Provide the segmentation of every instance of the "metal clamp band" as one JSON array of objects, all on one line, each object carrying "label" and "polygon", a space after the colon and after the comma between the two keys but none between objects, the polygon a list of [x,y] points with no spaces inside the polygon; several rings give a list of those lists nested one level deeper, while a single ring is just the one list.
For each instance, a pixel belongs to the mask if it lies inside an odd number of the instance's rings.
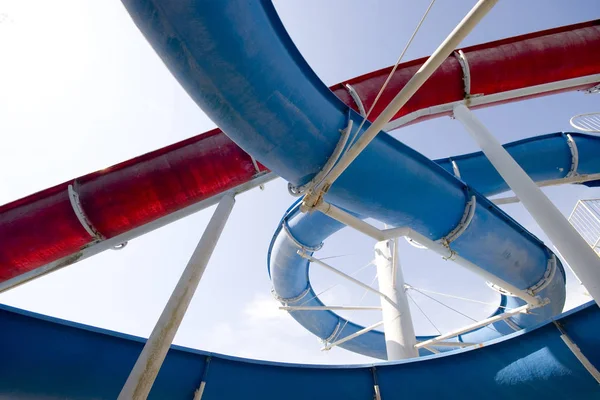
[{"label": "metal clamp band", "polygon": [[473,194],[470,201],[466,204],[464,212],[460,222],[450,233],[440,240],[440,241],[444,246],[448,247],[451,242],[459,238],[469,226],[473,218],[475,212],[476,206],[476,198]]},{"label": "metal clamp band", "polygon": [[535,295],[547,287],[552,281],[555,275],[557,268],[557,261],[555,255],[552,254],[547,263],[547,268],[541,280],[526,290],[531,294]]},{"label": "metal clamp band", "polygon": [[331,343],[331,341],[335,339],[337,336],[341,326],[341,323],[339,318],[336,326],[331,334],[326,338],[321,340],[323,344]]},{"label": "metal clamp band", "polygon": [[461,67],[463,74],[463,83],[465,99],[471,97],[471,77],[469,64],[465,54],[462,50],[454,51],[454,55],[457,59]]},{"label": "metal clamp band", "polygon": [[276,293],[275,288],[271,289],[271,292],[274,298],[280,302],[286,305],[290,303],[294,303],[302,299],[309,293],[311,289],[310,284],[305,290],[301,292],[298,296],[290,298],[284,298]]},{"label": "metal clamp band", "polygon": [[348,113],[348,122],[346,128],[340,131],[341,135],[332,154],[323,167],[309,182],[304,185],[297,187],[288,182],[288,191],[291,195],[296,197],[300,196],[307,191],[315,187],[323,181],[335,165],[341,156],[346,145],[352,129],[353,123]]},{"label": "metal clamp band", "polygon": [[567,178],[572,177],[578,175],[577,169],[578,169],[579,158],[577,145],[571,135],[567,133],[566,135],[567,139],[567,143],[569,147],[571,154],[571,158],[572,158],[570,170],[566,176]]},{"label": "metal clamp band", "polygon": [[[547,267],[543,277],[536,283],[525,290],[528,293],[534,296],[538,293],[544,289],[553,281],[557,268],[557,261],[555,256],[552,254],[547,263]],[[490,282],[486,282],[488,286],[499,293],[507,296],[516,297],[514,294]]]},{"label": "metal clamp band", "polygon": [[357,106],[360,114],[363,118],[366,117],[366,109],[365,109],[361,99],[356,90],[349,84],[345,84],[345,86],[348,92]]},{"label": "metal clamp band", "polygon": [[284,231],[286,234],[294,244],[302,250],[306,251],[315,252],[319,250],[323,247],[324,243],[322,241],[319,245],[315,246],[308,246],[303,244],[295,238],[290,230],[289,226],[286,219],[284,219],[282,224],[283,226]]},{"label": "metal clamp band", "polygon": [[98,241],[104,240],[105,238],[93,225],[87,216],[82,207],[78,194],[74,188],[70,183],[68,186],[68,194],[69,200],[73,210],[81,225],[92,238]]}]

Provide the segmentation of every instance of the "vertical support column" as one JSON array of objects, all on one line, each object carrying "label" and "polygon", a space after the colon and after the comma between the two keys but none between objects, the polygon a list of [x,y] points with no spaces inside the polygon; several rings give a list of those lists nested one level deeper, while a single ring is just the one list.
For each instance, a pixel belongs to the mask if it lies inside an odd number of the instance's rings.
[{"label": "vertical support column", "polygon": [[118,400],[145,400],[149,393],[171,344],[189,305],[232,209],[235,202],[234,197],[228,194],[221,199],[195,250],[160,317],[119,395]]},{"label": "vertical support column", "polygon": [[398,256],[394,257],[394,249],[397,245],[396,239],[378,242],[375,246],[375,264],[377,268],[379,291],[392,300],[396,306],[387,301],[382,296],[381,300],[387,356],[389,361],[418,357],[418,352],[415,348],[416,340],[407,297],[404,288],[404,282],[401,269],[398,263]]},{"label": "vertical support column", "polygon": [[513,191],[534,219],[568,263],[596,302],[600,305],[600,259],[575,229],[540,189],[495,138],[492,134],[473,114],[465,105],[460,105],[454,108],[454,115],[465,127],[478,144],[488,159]]}]

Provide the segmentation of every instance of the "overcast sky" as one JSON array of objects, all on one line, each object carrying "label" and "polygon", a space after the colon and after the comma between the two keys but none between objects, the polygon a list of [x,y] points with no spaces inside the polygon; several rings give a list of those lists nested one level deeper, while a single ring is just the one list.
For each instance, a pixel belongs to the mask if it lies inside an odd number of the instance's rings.
[{"label": "overcast sky", "polygon": [[[78,0],[36,1],[0,0],[0,204],[212,129],[214,125],[189,98],[151,49],[118,1],[88,1]],[[239,356],[291,362],[330,363],[371,362],[368,358],[337,349],[323,354],[318,340],[277,307],[270,294],[270,283],[266,268],[266,251],[277,223],[292,201],[282,180],[277,180],[260,189],[241,195],[176,339],[177,344]],[[0,302],[33,311],[140,336],[148,336],[213,211],[209,209],[130,242],[125,251],[109,251],[0,295]],[[329,85],[394,63],[429,1],[364,1],[278,0],[275,5],[294,42],[323,81]],[[600,17],[600,3],[596,0],[502,0],[462,44],[469,45]],[[572,93],[476,111],[502,142],[553,132],[571,130],[567,120],[577,113],[598,111],[599,97]],[[498,296],[478,278],[428,252],[402,244],[401,257],[406,281],[417,287],[469,297],[493,304]],[[395,131],[394,136],[433,159],[478,150],[458,122],[446,117]],[[476,2],[469,0],[438,0],[405,59],[429,55]],[[330,262],[348,273],[356,270],[373,259],[373,242],[347,229],[331,238],[318,256],[341,256]],[[415,293],[415,299],[441,331],[462,325],[470,321]],[[568,214],[579,198],[599,197],[600,190],[571,186],[545,190],[562,212]],[[322,300],[331,304],[358,304],[364,291],[344,284],[325,293]],[[448,304],[475,318],[484,318],[494,307],[441,298]],[[547,239],[519,204],[503,208],[542,240]],[[317,292],[341,281],[316,267],[310,273]],[[419,334],[432,334],[437,332],[414,307],[413,318]],[[367,325],[381,318],[377,312],[352,313],[353,320]],[[570,305],[587,299],[575,282]],[[376,275],[372,266],[357,276],[369,284]],[[378,299],[368,294],[360,304],[378,305]]]}]

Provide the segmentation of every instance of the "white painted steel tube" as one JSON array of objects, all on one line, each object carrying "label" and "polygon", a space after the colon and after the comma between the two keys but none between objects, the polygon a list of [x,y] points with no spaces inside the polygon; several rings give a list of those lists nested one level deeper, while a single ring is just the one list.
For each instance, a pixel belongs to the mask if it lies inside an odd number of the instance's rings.
[{"label": "white painted steel tube", "polygon": [[543,300],[530,294],[525,290],[521,289],[501,279],[482,268],[458,255],[440,243],[432,240],[416,232],[409,228],[404,227],[388,229],[382,231],[342,210],[331,204],[323,202],[317,206],[317,209],[329,216],[379,241],[390,239],[402,236],[407,237],[435,252],[444,258],[449,259],[480,276],[489,282],[522,299],[534,306],[542,305]]},{"label": "white painted steel tube", "polygon": [[356,158],[395,115],[408,101],[453,51],[499,0],[479,0],[477,3],[407,83],[389,104],[357,141],[340,160],[328,175],[321,187],[327,187],[331,185]]},{"label": "white painted steel tube", "polygon": [[[537,183],[536,185],[539,187],[555,186],[556,185],[581,183],[593,180],[600,180],[600,174],[590,174],[588,175],[575,175],[571,177],[567,177],[558,179],[543,181]],[[515,196],[509,197],[503,197],[490,200],[497,205],[516,203],[520,202],[519,198]]]},{"label": "white painted steel tube", "polygon": [[408,237],[432,250],[444,258],[452,261],[478,275],[487,281],[522,299],[532,306],[542,306],[543,300],[530,294],[525,290],[519,288],[501,279],[495,275],[454,253],[449,249],[441,244],[430,239],[412,230],[409,231]]},{"label": "white painted steel tube", "polygon": [[316,204],[316,209],[333,218],[379,241],[387,240],[385,236],[381,230],[364,221],[329,203],[323,202]]},{"label": "white painted steel tube", "polygon": [[235,201],[233,195],[226,195],[221,200],[203,234],[170,298],[119,395],[118,400],[145,400],[150,392],[151,388],[193,296],[233,207]]},{"label": "white painted steel tube", "polygon": [[[394,239],[375,243],[375,264],[377,268],[377,276],[380,291],[394,301],[398,307],[394,307],[381,298],[381,306],[383,318],[387,357],[388,361],[398,360],[418,357],[418,352],[415,347],[416,339],[408,301],[404,288],[404,281],[400,265],[394,266],[394,262],[398,264],[398,257],[393,257],[394,248],[397,244]],[[394,271],[396,275],[396,286],[394,282]]]},{"label": "white painted steel tube", "polygon": [[509,318],[514,315],[525,312],[532,307],[529,305],[524,305],[511,310],[506,311],[502,314],[497,315],[467,326],[447,333],[428,340],[417,343],[415,347],[420,348],[430,346],[435,346],[437,342],[440,342],[445,340],[484,326]]},{"label": "white painted steel tube", "polygon": [[596,368],[583,353],[577,345],[567,334],[560,323],[556,321],[553,321],[558,330],[560,331],[561,335],[560,337],[569,349],[571,351],[584,367],[596,381],[600,385],[600,372]]},{"label": "white painted steel tube", "polygon": [[600,305],[600,258],[562,214],[501,145],[492,134],[473,114],[467,107],[461,105],[454,108],[454,115],[465,127],[478,144],[484,153],[518,198],[569,264],[595,301]]}]

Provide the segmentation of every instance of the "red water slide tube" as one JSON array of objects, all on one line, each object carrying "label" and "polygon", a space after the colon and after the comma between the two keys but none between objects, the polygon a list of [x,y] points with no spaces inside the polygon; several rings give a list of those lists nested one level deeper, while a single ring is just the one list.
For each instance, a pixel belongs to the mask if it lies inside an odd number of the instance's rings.
[{"label": "red water slide tube", "polygon": [[[217,128],[186,140],[39,192],[0,207],[0,291],[99,252],[189,214],[216,202],[220,194],[229,191],[239,192],[256,186],[269,179],[268,172]],[[520,36],[465,48],[448,58],[437,71],[399,112],[389,126],[391,128],[429,118],[450,114],[453,104],[464,101],[475,108],[565,91],[593,88],[600,80],[600,19]],[[370,108],[391,68],[385,68],[333,86],[332,90],[341,100],[358,111]],[[426,60],[418,59],[400,65],[370,117],[374,119]]]}]

